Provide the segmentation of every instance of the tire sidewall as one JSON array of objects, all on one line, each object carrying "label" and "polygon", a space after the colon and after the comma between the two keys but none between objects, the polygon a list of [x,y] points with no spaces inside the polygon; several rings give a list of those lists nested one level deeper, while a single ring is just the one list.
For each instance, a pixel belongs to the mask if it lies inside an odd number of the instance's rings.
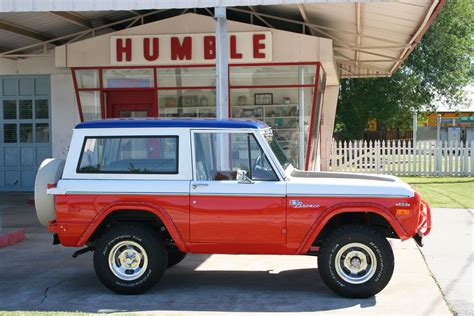
[{"label": "tire sidewall", "polygon": [[[100,240],[94,253],[94,267],[99,278],[105,286],[112,290],[121,294],[140,294],[152,287],[162,275],[164,271],[163,264],[165,269],[167,264],[166,251],[159,251],[163,248],[159,239],[139,231],[125,231],[125,229],[119,229],[117,230],[112,230]],[[109,264],[109,256],[111,251],[116,244],[123,241],[132,241],[137,243],[142,246],[145,251],[148,258],[148,265],[145,272],[137,279],[129,281],[120,279],[111,270]]]},{"label": "tire sidewall", "polygon": [[[344,234],[334,239],[325,245],[325,250],[318,258],[319,267],[323,281],[334,291],[342,296],[360,298],[373,296],[382,290],[389,282],[393,273],[394,266],[393,253],[390,245],[387,240],[379,236],[372,234],[366,234],[358,232],[354,232],[350,234]],[[360,243],[365,245],[373,251],[377,262],[376,270],[373,276],[366,282],[359,284],[352,284],[342,279],[336,271],[336,257],[341,248],[350,243]]]}]

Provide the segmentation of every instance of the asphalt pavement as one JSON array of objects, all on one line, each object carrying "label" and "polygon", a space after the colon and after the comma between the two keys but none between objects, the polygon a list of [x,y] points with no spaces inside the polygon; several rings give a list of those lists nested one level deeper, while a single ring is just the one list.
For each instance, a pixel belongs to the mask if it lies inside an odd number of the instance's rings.
[{"label": "asphalt pavement", "polygon": [[[0,209],[4,226],[25,228],[28,238],[20,243],[0,250],[0,311],[71,311],[94,312],[166,312],[166,314],[250,313],[261,313],[276,312],[280,313],[343,314],[377,314],[448,315],[455,311],[465,315],[472,314],[472,248],[466,251],[469,237],[472,245],[472,211],[442,209],[433,211],[435,229],[426,241],[423,255],[412,240],[404,242],[393,241],[396,262],[394,274],[387,288],[374,297],[367,299],[345,299],[334,294],[325,287],[318,274],[316,257],[306,256],[224,255],[188,255],[183,262],[167,271],[161,282],[146,294],[135,296],[123,296],[112,293],[101,284],[94,273],[91,252],[76,259],[70,257],[75,249],[51,245],[51,236],[37,223],[32,206],[26,203],[27,195],[0,195]],[[456,252],[452,244],[461,236],[464,243],[457,244],[463,248]],[[450,234],[442,226],[459,225],[450,229]],[[464,221],[466,213],[471,215],[469,224]],[[453,260],[444,260],[445,253],[451,255]],[[471,235],[467,236],[465,230],[471,228]],[[467,290],[471,286],[470,296]],[[424,254],[429,266],[425,263]]]}]

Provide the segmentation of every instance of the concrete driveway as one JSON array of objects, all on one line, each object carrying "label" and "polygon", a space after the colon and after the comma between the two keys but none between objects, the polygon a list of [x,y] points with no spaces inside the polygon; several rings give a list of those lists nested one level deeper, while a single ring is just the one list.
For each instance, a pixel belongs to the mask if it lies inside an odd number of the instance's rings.
[{"label": "concrete driveway", "polygon": [[426,240],[425,246],[420,249],[430,270],[434,276],[436,281],[442,290],[453,312],[460,315],[474,315],[474,297],[473,293],[474,275],[474,242],[473,235],[474,227],[473,223],[474,217],[474,210],[466,209],[434,209],[432,219],[433,230]]},{"label": "concrete driveway", "polygon": [[298,312],[346,314],[430,314],[447,315],[451,313],[441,292],[425,263],[423,257],[413,241],[401,243],[397,241],[393,242],[396,264],[394,275],[388,287],[377,296],[367,299],[343,299],[328,290],[320,280],[315,257],[301,256],[215,255],[190,255],[179,265],[168,270],[160,283],[148,293],[138,296],[122,296],[114,294],[101,285],[94,273],[91,252],[74,260],[71,256],[73,249],[51,245],[51,237],[36,222],[32,207],[25,203],[25,196],[5,197],[0,195],[0,202],[4,224],[12,226],[24,224],[28,239],[21,243],[0,250],[0,310],[8,311],[17,310],[105,312],[166,312],[171,314],[219,312],[223,313],[234,312],[278,312],[293,313]]}]

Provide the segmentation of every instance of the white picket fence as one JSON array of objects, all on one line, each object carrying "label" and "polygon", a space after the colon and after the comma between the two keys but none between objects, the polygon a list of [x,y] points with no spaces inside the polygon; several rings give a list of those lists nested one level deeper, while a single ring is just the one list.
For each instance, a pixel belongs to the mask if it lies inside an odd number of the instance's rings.
[{"label": "white picket fence", "polygon": [[327,156],[324,162],[326,170],[330,171],[387,174],[399,176],[474,176],[474,141],[469,144],[465,144],[457,142],[418,142],[414,148],[412,141],[403,140],[391,141],[365,141],[337,142],[333,140],[328,143]]}]

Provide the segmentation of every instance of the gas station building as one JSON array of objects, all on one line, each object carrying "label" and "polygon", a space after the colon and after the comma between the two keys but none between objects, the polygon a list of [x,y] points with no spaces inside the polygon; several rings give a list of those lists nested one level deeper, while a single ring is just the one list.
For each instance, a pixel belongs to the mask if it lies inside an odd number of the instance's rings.
[{"label": "gas station building", "polygon": [[288,156],[299,169],[325,170],[325,143],[332,139],[340,79],[348,78],[388,77],[395,72],[420,40],[444,4],[443,0],[391,1],[354,0],[272,1],[165,1],[149,0],[127,1],[33,1],[24,2],[8,1],[0,3],[0,191],[32,191],[37,167],[45,157],[66,157],[72,130],[77,123],[104,118],[154,117],[165,118],[237,118],[262,120],[272,127]]}]

